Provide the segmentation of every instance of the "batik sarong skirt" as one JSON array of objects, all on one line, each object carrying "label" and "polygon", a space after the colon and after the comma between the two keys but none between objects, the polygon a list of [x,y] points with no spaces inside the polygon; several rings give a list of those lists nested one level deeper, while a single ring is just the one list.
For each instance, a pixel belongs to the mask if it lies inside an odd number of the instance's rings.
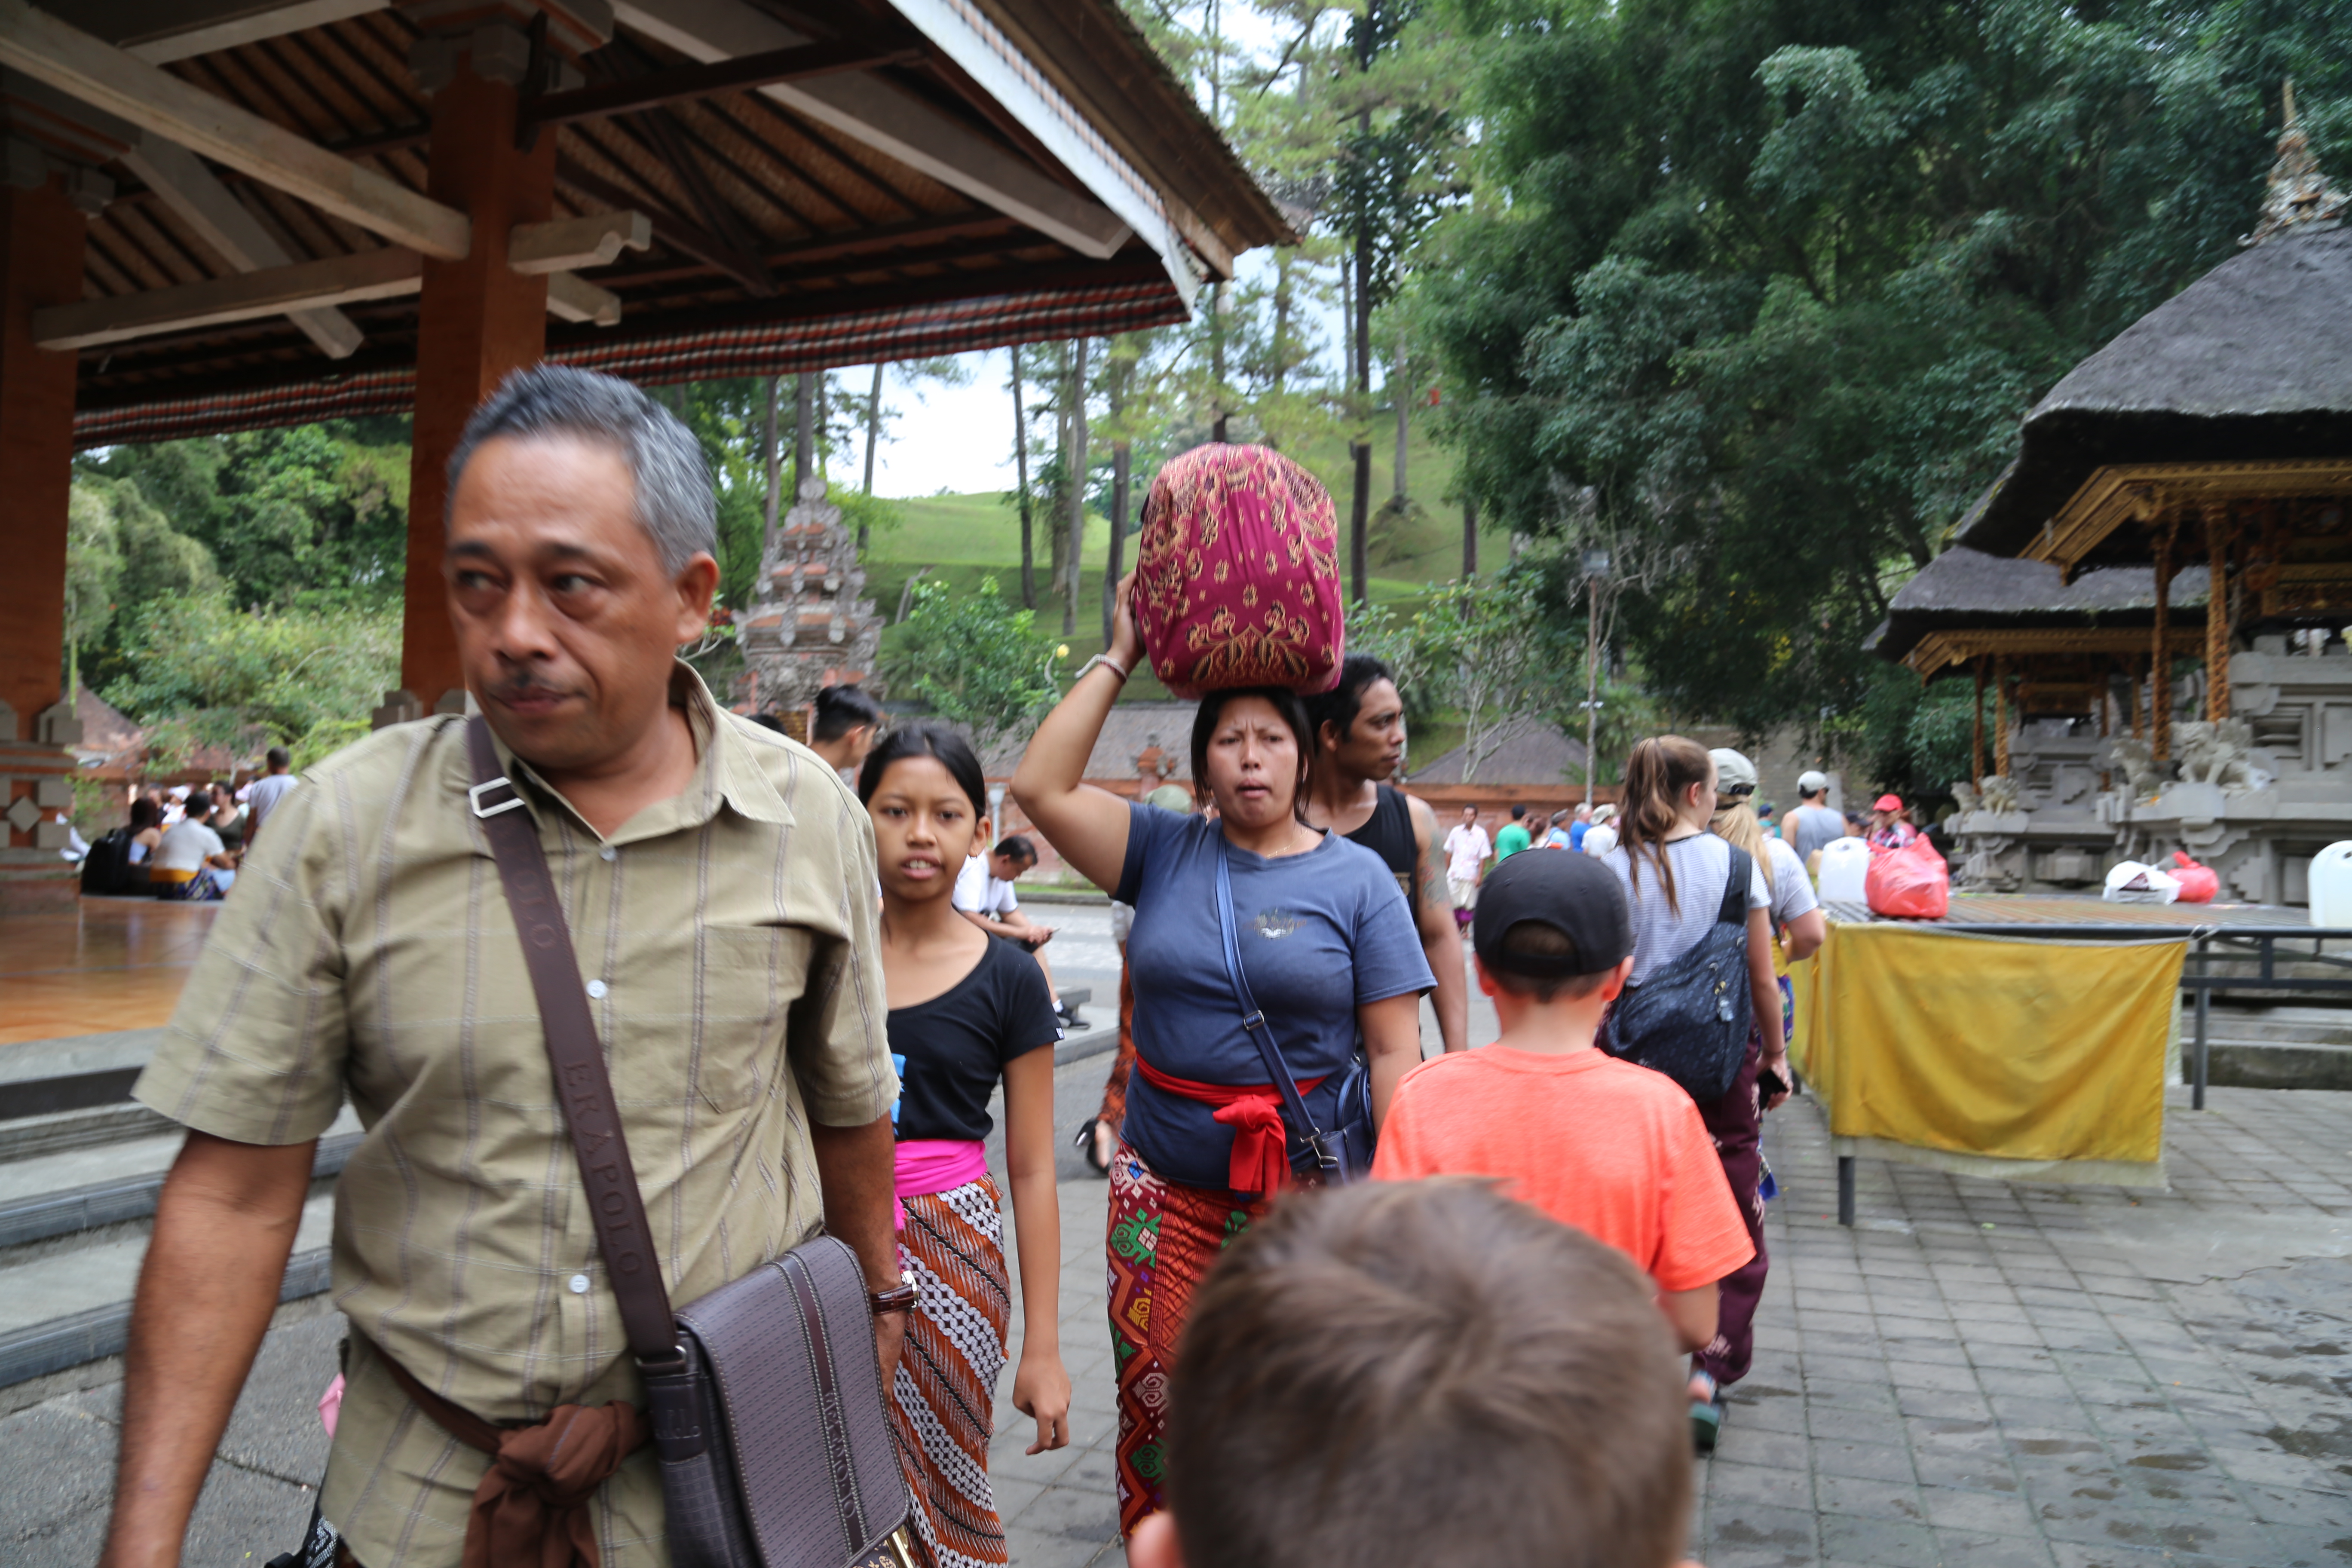
[{"label": "batik sarong skirt", "polygon": [[1222,1251],[1267,1211],[1266,1201],[1222,1190],[1190,1187],[1160,1178],[1122,1139],[1111,1161],[1106,1290],[1117,1374],[1119,1434],[1115,1456],[1122,1540],[1148,1515],[1164,1507],[1167,1392],[1178,1342],[1194,1292]]},{"label": "batik sarong skirt", "polygon": [[998,1189],[986,1176],[940,1194],[903,1198],[908,1222],[899,1234],[901,1266],[914,1274],[920,1292],[894,1381],[893,1418],[913,1499],[919,1546],[933,1568],[974,1568],[1008,1563],[1005,1539],[987,1473],[995,1383],[1006,1361],[1011,1302]]}]

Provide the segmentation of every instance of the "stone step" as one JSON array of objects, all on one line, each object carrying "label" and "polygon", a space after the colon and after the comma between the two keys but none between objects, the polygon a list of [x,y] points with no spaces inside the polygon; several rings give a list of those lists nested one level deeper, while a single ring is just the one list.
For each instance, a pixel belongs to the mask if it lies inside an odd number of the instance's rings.
[{"label": "stone step", "polygon": [[149,1138],[174,1130],[176,1124],[142,1105],[126,1100],[112,1103],[0,1121],[0,1163],[12,1162],[75,1149]]},{"label": "stone step", "polygon": [[[126,1340],[131,1300],[149,1239],[144,1223],[87,1233],[86,1245],[67,1237],[15,1250],[22,1260],[0,1260],[0,1387],[121,1352]],[[328,1288],[327,1253],[332,1220],[332,1194],[316,1193],[306,1203],[280,1294],[281,1301],[316,1293]]]},{"label": "stone step", "polygon": [[[2211,1037],[2245,1041],[2352,1045],[2352,1010],[2319,1007],[2217,1007],[2212,1010],[2209,1026]],[[2193,1019],[2184,1018],[2184,1028],[2193,1028]]]},{"label": "stone step", "polygon": [[[56,1237],[124,1222],[152,1218],[169,1163],[168,1157],[161,1167],[82,1185],[0,1199],[0,1248],[15,1247]],[[356,1127],[320,1139],[311,1172],[314,1182],[338,1175],[363,1135]],[[166,1140],[169,1154],[175,1155],[181,1141],[177,1134]],[[6,1254],[0,1251],[0,1266],[5,1266]]]},{"label": "stone step", "polygon": [[2278,1089],[2352,1089],[2352,1045],[2210,1039],[2208,1045],[2208,1082],[2213,1086]]}]

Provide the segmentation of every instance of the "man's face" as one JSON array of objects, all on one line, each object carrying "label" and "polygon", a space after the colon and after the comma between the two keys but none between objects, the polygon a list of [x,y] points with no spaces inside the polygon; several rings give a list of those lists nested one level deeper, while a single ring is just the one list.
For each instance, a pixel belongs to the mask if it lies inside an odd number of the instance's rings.
[{"label": "man's face", "polygon": [[1030,866],[1031,862],[1016,858],[1009,854],[992,852],[991,858],[992,875],[998,879],[1010,882],[1018,879]]},{"label": "man's face", "polygon": [[1391,778],[1406,754],[1407,732],[1400,695],[1393,682],[1381,679],[1368,685],[1360,694],[1360,705],[1349,729],[1334,742],[1328,730],[1320,739],[1326,756],[1349,773],[1382,782]]},{"label": "man's face", "polygon": [[450,612],[467,681],[493,729],[519,755],[546,771],[593,769],[621,756],[658,720],[667,701],[675,648],[706,626],[719,570],[709,554],[697,553],[675,577],[664,570],[653,541],[635,517],[634,484],[623,457],[604,443],[562,435],[492,438],[475,451],[450,501],[445,566]]},{"label": "man's face", "polygon": [[1475,808],[1465,806],[1460,825],[1466,828],[1475,826],[1476,822],[1476,815]]}]

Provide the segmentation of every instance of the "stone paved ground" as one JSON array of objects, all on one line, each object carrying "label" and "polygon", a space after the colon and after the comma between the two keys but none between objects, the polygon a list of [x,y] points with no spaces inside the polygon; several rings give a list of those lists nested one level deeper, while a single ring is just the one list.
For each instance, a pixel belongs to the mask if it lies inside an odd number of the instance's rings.
[{"label": "stone paved ground", "polygon": [[2007,1185],[1863,1160],[1856,1228],[1835,1224],[1833,1167],[1819,1101],[1804,1100],[1768,1120],[1768,1152],[1784,1191],[1769,1225],[1773,1269],[1759,1323],[1757,1365],[1737,1393],[1717,1457],[1702,1466],[1693,1553],[1713,1568],[1769,1564],[2033,1564],[2063,1568],[2352,1563],[2352,1095],[2221,1089],[2200,1116],[2177,1090],[2168,1124],[2171,1194]]},{"label": "stone paved ground", "polygon": [[[1804,1100],[1768,1120],[1768,1149],[1785,1194],[1770,1214],[1771,1271],[1754,1373],[1737,1391],[1719,1454],[1699,1466],[1691,1554],[1713,1568],[1769,1564],[2032,1563],[2061,1568],[2352,1563],[2352,1095],[2220,1089],[2201,1117],[2176,1102],[2167,1132],[2173,1193],[2009,1186],[1862,1161],[1858,1227],[1835,1225],[1832,1164],[1817,1102]],[[992,1467],[1015,1562],[1024,1568],[1118,1563],[1110,1451],[1115,1431],[1100,1254],[1107,1188],[1065,1152],[1062,1339],[1075,1394],[1070,1448],[1034,1458],[1003,1379]],[[236,1565],[291,1545],[324,1456],[310,1403],[330,1373],[341,1321],[329,1314],[274,1330],[208,1488],[186,1562]],[[94,1558],[113,1456],[114,1389],[61,1394],[0,1420],[0,1561],[12,1568],[79,1568]],[[1056,1073],[1064,1139],[1092,1109],[1107,1060],[1096,1058]]]}]

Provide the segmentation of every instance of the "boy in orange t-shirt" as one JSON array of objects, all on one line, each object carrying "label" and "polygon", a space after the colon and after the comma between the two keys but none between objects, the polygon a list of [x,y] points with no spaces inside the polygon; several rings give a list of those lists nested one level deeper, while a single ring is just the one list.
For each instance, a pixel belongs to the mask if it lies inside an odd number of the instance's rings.
[{"label": "boy in orange t-shirt", "polygon": [[1493,1047],[1428,1060],[1402,1079],[1380,1131],[1371,1175],[1385,1180],[1468,1174],[1503,1178],[1503,1192],[1624,1252],[1656,1285],[1659,1303],[1689,1351],[1703,1348],[1716,1333],[1717,1282],[1754,1256],[1745,1226],[1697,1109],[1680,1087],[1659,1072],[1609,1058],[1593,1047],[1604,1007],[1622,991],[1631,969],[1632,932],[1622,889],[1600,859],[1580,855],[1524,855],[1498,866],[1484,885],[1473,928],[1477,982],[1495,1005],[1503,1032]]}]

